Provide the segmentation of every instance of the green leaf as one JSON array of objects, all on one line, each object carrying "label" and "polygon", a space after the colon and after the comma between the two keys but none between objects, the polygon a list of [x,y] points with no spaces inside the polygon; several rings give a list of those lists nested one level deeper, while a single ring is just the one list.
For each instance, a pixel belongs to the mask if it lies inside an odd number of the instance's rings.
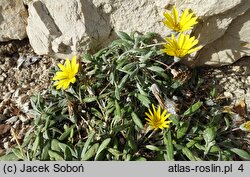
[{"label": "green leaf", "polygon": [[145,147],[150,150],[155,151],[161,151],[161,149],[153,145],[146,145]]},{"label": "green leaf", "polygon": [[141,129],[143,129],[144,126],[143,125],[141,121],[137,115],[135,115],[137,114],[133,112],[132,111],[131,116],[135,124]]},{"label": "green leaf", "polygon": [[172,122],[174,125],[178,126],[179,124],[179,117],[176,115],[171,114],[169,118]]},{"label": "green leaf", "polygon": [[150,103],[151,103],[147,96],[140,94],[138,94],[137,97],[144,106],[149,107]]},{"label": "green leaf", "polygon": [[146,161],[148,160],[144,157],[138,157],[133,160],[135,161]]},{"label": "green leaf", "polygon": [[25,158],[22,154],[20,150],[21,149],[13,148],[12,151],[15,155],[17,157],[20,159],[25,160]]},{"label": "green leaf", "polygon": [[47,141],[42,150],[41,159],[42,160],[49,160],[49,156],[48,152],[51,148],[51,142],[49,141]]},{"label": "green leaf", "polygon": [[124,68],[119,69],[120,71],[125,72],[129,74],[130,74],[132,69],[135,67],[136,63],[130,63],[124,66],[122,67]]},{"label": "green leaf", "polygon": [[204,139],[207,144],[213,141],[215,138],[216,133],[216,129],[213,127],[209,127],[205,129],[203,133],[203,135]]},{"label": "green leaf", "polygon": [[113,155],[117,157],[123,155],[119,150],[112,148],[108,148],[108,151]]},{"label": "green leaf", "polygon": [[146,68],[154,72],[161,73],[165,71],[164,69],[158,66],[150,66],[152,67],[148,67]]},{"label": "green leaf", "polygon": [[127,33],[120,31],[118,33],[117,31],[117,36],[118,34],[119,38],[124,39],[129,41],[133,41],[133,40]]},{"label": "green leaf", "polygon": [[33,154],[34,155],[35,155],[38,148],[41,142],[41,134],[39,133],[36,138],[34,142],[31,150],[32,150]]},{"label": "green leaf", "polygon": [[107,148],[107,147],[109,144],[111,140],[111,138],[109,138],[105,139],[101,144],[100,147],[99,147],[95,157],[95,160],[97,160],[101,152],[106,148]]},{"label": "green leaf", "polygon": [[93,107],[91,107],[91,113],[95,115],[96,117],[101,118],[103,117],[102,113],[100,111]]},{"label": "green leaf", "polygon": [[124,86],[124,85],[127,81],[129,77],[129,74],[126,74],[121,80],[118,86],[120,90],[122,90]]},{"label": "green leaf", "polygon": [[230,150],[230,151],[236,154],[245,160],[250,160],[250,154],[244,150],[236,148],[232,148],[228,150]]},{"label": "green leaf", "polygon": [[145,62],[152,56],[153,52],[154,51],[149,51],[146,55],[142,55],[139,60],[140,60],[141,63],[144,63]]},{"label": "green leaf", "polygon": [[50,158],[57,160],[55,161],[64,161],[64,159],[58,152],[51,150],[48,151]]},{"label": "green leaf", "polygon": [[4,155],[0,157],[0,161],[16,161],[20,160],[20,158],[16,156],[12,151],[11,153]]},{"label": "green leaf", "polygon": [[171,131],[169,130],[165,132],[164,135],[164,142],[166,146],[167,156],[167,160],[172,161],[174,160],[174,153],[172,140]]},{"label": "green leaf", "polygon": [[118,86],[116,84],[115,91],[115,96],[117,100],[120,100],[120,90]]},{"label": "green leaf", "polygon": [[196,161],[196,158],[195,157],[190,150],[186,147],[185,146],[182,150],[182,152],[185,156],[186,155],[187,158],[192,161]]},{"label": "green leaf", "polygon": [[64,152],[64,159],[67,161],[72,161],[73,157],[72,159],[72,155],[71,151],[67,145]]},{"label": "green leaf", "polygon": [[75,125],[73,125],[65,131],[59,138],[59,141],[62,141],[69,137],[71,133],[72,129],[76,128],[75,127]]},{"label": "green leaf", "polygon": [[96,143],[90,147],[88,151],[83,155],[85,156],[81,156],[81,159],[84,160],[88,160],[93,157],[94,157],[99,147],[99,143]]},{"label": "green leaf", "polygon": [[214,98],[216,98],[218,94],[217,91],[216,87],[215,89],[214,87],[210,92],[210,96]]},{"label": "green leaf", "polygon": [[203,136],[206,143],[205,146],[205,152],[203,153],[207,154],[208,154],[208,153],[213,145],[215,144],[215,141],[214,141],[216,134],[216,128],[214,127],[209,127],[205,129],[203,133]]},{"label": "green leaf", "polygon": [[35,135],[33,132],[34,132],[34,127],[31,128],[27,131],[23,140],[23,142],[21,146],[21,147],[25,147],[29,145],[30,144],[32,139]]},{"label": "green leaf", "polygon": [[188,116],[194,113],[201,107],[203,103],[200,101],[198,101],[198,102],[194,104],[186,110],[183,114],[183,116]]},{"label": "green leaf", "polygon": [[93,102],[97,100],[97,97],[95,96],[91,96],[89,97],[85,97],[83,100],[83,102],[88,103]]},{"label": "green leaf", "polygon": [[116,114],[116,116],[121,117],[122,116],[121,111],[119,104],[117,100],[115,100]]},{"label": "green leaf", "polygon": [[59,142],[58,140],[54,139],[51,141],[51,149],[55,151],[60,151]]},{"label": "green leaf", "polygon": [[212,148],[211,146],[210,152],[212,153],[219,152],[221,149],[217,146],[213,146]]},{"label": "green leaf", "polygon": [[59,146],[61,150],[65,153],[67,148],[69,151],[70,149],[71,157],[72,155],[75,156],[76,155],[74,150],[68,145],[63,143],[59,143]]},{"label": "green leaf", "polygon": [[137,81],[136,85],[140,93],[140,94],[144,95],[148,95],[147,94],[143,89],[139,83]]},{"label": "green leaf", "polygon": [[124,130],[131,126],[131,123],[126,123],[128,124],[119,125],[113,128],[111,133],[116,134],[119,132]]},{"label": "green leaf", "polygon": [[93,59],[91,55],[86,53],[86,54],[83,55],[82,60],[84,63],[90,63],[94,60]]},{"label": "green leaf", "polygon": [[89,137],[85,143],[81,154],[81,159],[84,159],[85,155],[86,152],[90,144],[94,137],[95,133],[96,132],[92,132],[89,136]]},{"label": "green leaf", "polygon": [[185,121],[187,122],[182,122],[181,126],[178,128],[177,133],[177,139],[179,139],[186,135],[187,131],[189,127],[189,121]]},{"label": "green leaf", "polygon": [[133,136],[130,134],[132,133],[130,133],[127,139],[128,139],[128,142],[127,140],[129,147],[132,149],[130,150],[137,151],[137,145],[135,141]]}]

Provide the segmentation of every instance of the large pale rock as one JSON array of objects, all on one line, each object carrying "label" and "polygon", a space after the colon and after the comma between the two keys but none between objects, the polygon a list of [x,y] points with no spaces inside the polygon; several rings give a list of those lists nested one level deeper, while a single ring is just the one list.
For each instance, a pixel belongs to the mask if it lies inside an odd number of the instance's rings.
[{"label": "large pale rock", "polygon": [[228,65],[233,63],[239,59],[245,56],[250,56],[250,9],[242,15],[234,19],[225,32],[224,35],[211,43],[207,44],[199,53],[197,57],[192,61],[189,63],[191,66],[195,66],[208,65],[217,66]]},{"label": "large pale rock", "polygon": [[164,38],[167,34],[171,31],[167,29],[162,22],[163,18],[163,13],[165,10],[165,6],[166,6],[171,2],[168,0],[156,0],[152,1],[144,0],[137,1],[133,0],[114,0],[112,6],[114,10],[113,12],[112,10],[111,17],[111,23],[114,29],[114,31],[122,31],[129,32],[136,31],[144,33],[147,32],[154,32],[160,34]]},{"label": "large pale rock", "polygon": [[250,8],[250,0],[213,0],[209,1],[203,0],[198,0],[191,4],[191,0],[184,0],[182,5],[179,7],[182,9],[189,7],[200,17],[200,21],[193,31],[193,35],[197,36],[199,40],[199,44],[204,48],[197,53],[186,58],[182,62],[189,65],[193,67],[208,65],[217,66],[227,65],[232,63],[236,61],[242,57],[250,55],[250,51],[248,45],[250,33],[250,26],[249,24],[250,16],[249,12]]},{"label": "large pale rock", "polygon": [[22,0],[0,0],[0,42],[18,39],[19,40],[23,39],[27,36],[26,33],[26,20],[28,15],[27,11],[24,6]]},{"label": "large pale rock", "polygon": [[55,0],[23,0],[29,5],[29,14],[27,31],[30,42],[36,53],[41,54],[48,54],[63,57],[74,54],[97,48],[102,47],[116,37],[116,32],[121,31],[129,32],[136,31],[144,33],[147,32],[155,32],[159,34],[164,38],[172,32],[164,26],[162,22],[163,18],[163,12],[175,5],[180,11],[190,7],[199,18],[199,22],[191,33],[199,39],[199,45],[204,46],[200,51],[189,56],[181,61],[191,66],[209,65],[218,66],[232,63],[243,56],[250,55],[249,46],[250,27],[249,26],[250,14],[249,16],[250,0],[167,0],[154,0],[156,1],[142,0],[138,1],[132,0]]},{"label": "large pale rock", "polygon": [[100,42],[108,38],[110,33],[111,29],[105,18],[98,13],[98,9],[93,5],[91,1],[83,0],[52,0],[39,0],[34,2],[28,3],[29,9],[29,16],[28,20],[27,33],[31,44],[35,52],[40,55],[45,54],[54,55],[63,58],[69,55],[80,53],[95,47],[100,44]]}]

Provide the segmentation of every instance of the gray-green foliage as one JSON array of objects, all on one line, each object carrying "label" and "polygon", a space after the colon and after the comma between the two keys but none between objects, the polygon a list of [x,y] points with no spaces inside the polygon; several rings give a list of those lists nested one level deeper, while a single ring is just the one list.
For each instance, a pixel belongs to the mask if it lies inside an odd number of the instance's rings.
[{"label": "gray-green foliage", "polygon": [[[229,114],[223,113],[220,103],[216,101],[214,89],[208,90],[204,97],[198,92],[201,85],[201,80],[194,69],[192,79],[182,82],[174,79],[167,65],[172,63],[173,59],[160,51],[154,34],[150,33],[143,35],[135,33],[129,35],[120,31],[119,38],[111,43],[108,47],[101,50],[94,55],[84,54],[80,61],[81,69],[78,75],[77,82],[65,91],[57,91],[52,87],[48,89],[47,94],[34,96],[31,101],[33,110],[34,120],[31,129],[26,134],[21,146],[14,147],[12,151],[1,157],[1,160],[119,160],[234,160],[235,154],[244,159],[250,160],[248,153],[241,149],[241,142],[233,141],[228,136],[231,132],[230,122],[231,118]],[[179,98],[177,114],[171,116],[172,123],[170,129],[162,131],[152,132],[145,124],[145,113],[151,104],[159,105],[150,88],[155,83],[161,90],[162,97],[170,98],[174,96]],[[191,100],[186,100],[185,96],[186,90],[193,90],[195,95]],[[206,99],[213,102],[213,106],[205,105]]]}]

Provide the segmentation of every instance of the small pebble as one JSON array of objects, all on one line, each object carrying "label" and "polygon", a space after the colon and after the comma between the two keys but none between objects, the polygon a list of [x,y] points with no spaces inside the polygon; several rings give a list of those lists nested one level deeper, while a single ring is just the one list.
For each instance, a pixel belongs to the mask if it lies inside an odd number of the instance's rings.
[{"label": "small pebble", "polygon": [[233,98],[233,94],[229,92],[224,92],[224,96],[229,98]]},{"label": "small pebble", "polygon": [[18,120],[18,117],[17,116],[13,116],[5,121],[8,122],[6,123],[12,124]]},{"label": "small pebble", "polygon": [[0,75],[0,82],[3,82],[5,79],[6,78],[2,75]]}]

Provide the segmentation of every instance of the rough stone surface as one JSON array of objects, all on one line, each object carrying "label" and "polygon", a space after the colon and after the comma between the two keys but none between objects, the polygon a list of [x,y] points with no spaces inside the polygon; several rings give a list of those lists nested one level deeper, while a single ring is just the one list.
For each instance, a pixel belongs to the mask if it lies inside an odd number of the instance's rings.
[{"label": "rough stone surface", "polygon": [[175,5],[180,11],[190,7],[199,18],[199,23],[192,32],[199,40],[199,44],[203,46],[200,51],[188,57],[182,61],[188,65],[194,67],[204,65],[220,66],[230,64],[245,56],[250,55],[250,38],[250,1],[248,0],[185,0],[159,0],[153,1],[143,0],[139,1],[129,0],[78,0],[74,1],[68,0],[56,0],[52,2],[51,0],[24,0],[29,7],[29,14],[27,31],[30,42],[35,52],[40,55],[47,54],[62,57],[68,56],[88,50],[94,50],[98,48],[103,47],[109,42],[116,37],[116,32],[121,31],[129,32],[136,31],[144,33],[147,32],[155,32],[159,34],[164,38],[170,34],[170,30],[165,27],[162,22],[163,18],[163,12],[170,9]]},{"label": "rough stone surface", "polygon": [[83,52],[84,50],[88,50],[97,46],[100,42],[108,38],[110,33],[111,29],[105,18],[98,13],[98,9],[95,7],[91,1],[83,0],[78,0],[74,1],[68,0],[42,0],[29,3],[29,14],[27,30],[28,35],[31,45],[36,53],[41,55],[46,54],[54,55],[59,57],[63,57],[65,56]]},{"label": "rough stone surface", "polygon": [[27,37],[26,30],[26,22],[28,14],[26,10],[22,0],[1,0],[0,3],[0,42],[19,39],[17,40],[25,39],[23,38]]},{"label": "rough stone surface", "polygon": [[250,1],[246,0],[210,0],[212,1],[199,0],[192,3],[190,0],[184,0],[180,8],[185,9],[183,8],[189,7],[199,16],[200,22],[195,28],[192,33],[199,38],[199,44],[204,47],[198,52],[190,57],[186,58],[183,62],[193,67],[201,66],[205,65],[220,66],[231,64],[244,56],[250,56],[249,36],[250,38]]}]

